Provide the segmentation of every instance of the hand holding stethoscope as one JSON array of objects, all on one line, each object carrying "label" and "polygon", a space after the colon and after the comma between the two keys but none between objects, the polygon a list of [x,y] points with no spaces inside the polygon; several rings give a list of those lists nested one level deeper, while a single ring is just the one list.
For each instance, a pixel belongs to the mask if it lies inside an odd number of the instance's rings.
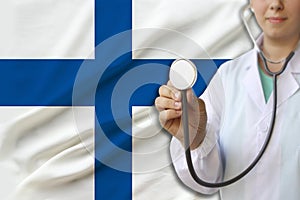
[{"label": "hand holding stethoscope", "polygon": [[195,96],[191,89],[195,82],[197,77],[197,71],[195,66],[191,61],[184,59],[180,59],[174,61],[170,69],[170,80],[167,85],[160,87],[159,92],[160,96],[156,98],[155,105],[160,113],[159,118],[161,123],[164,128],[181,142],[185,150],[186,162],[191,175],[195,181],[202,186],[214,188],[215,187],[223,187],[231,184],[241,179],[253,169],[264,153],[272,136],[272,130],[274,126],[276,113],[276,103],[277,99],[276,80],[277,75],[275,76],[274,85],[274,104],[272,118],[269,132],[263,146],[251,164],[237,175],[231,179],[216,183],[212,183],[201,179],[195,172],[191,156],[191,150],[196,149],[201,144],[204,139],[206,134],[205,132],[207,120],[205,105],[203,101]]},{"label": "hand holding stethoscope", "polygon": [[197,74],[197,70],[193,63],[187,60],[181,59],[173,62],[170,72],[170,81],[168,81],[167,85],[163,85],[159,90],[159,97],[157,97],[155,103],[156,107],[160,113],[160,122],[164,128],[181,142],[184,147],[184,130],[181,122],[183,118],[182,119],[183,111],[182,102],[187,100],[188,117],[189,133],[190,143],[189,143],[191,150],[196,149],[200,145],[203,140],[205,136],[205,131],[207,118],[206,114],[205,105],[203,101],[195,96],[194,92],[192,91],[191,86],[195,83]]}]

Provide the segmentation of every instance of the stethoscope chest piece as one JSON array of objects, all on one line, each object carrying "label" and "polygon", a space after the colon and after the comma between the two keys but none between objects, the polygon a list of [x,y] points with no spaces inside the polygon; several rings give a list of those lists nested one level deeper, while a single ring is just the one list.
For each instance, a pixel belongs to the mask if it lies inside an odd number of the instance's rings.
[{"label": "stethoscope chest piece", "polygon": [[179,59],[177,60],[176,60],[172,63],[169,74],[169,78],[171,82],[174,87],[180,90],[185,90],[193,87],[197,79],[197,71],[196,67],[191,61],[184,59]]}]

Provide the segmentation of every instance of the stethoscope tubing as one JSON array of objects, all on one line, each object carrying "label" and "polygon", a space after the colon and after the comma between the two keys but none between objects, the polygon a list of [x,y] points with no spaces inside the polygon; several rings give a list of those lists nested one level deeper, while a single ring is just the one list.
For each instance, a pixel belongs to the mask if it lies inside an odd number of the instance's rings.
[{"label": "stethoscope tubing", "polygon": [[[273,110],[270,124],[267,136],[264,143],[259,152],[255,158],[248,167],[244,169],[241,173],[234,177],[228,180],[221,182],[214,183],[205,181],[200,178],[196,173],[194,168],[192,159],[191,154],[190,145],[188,117],[187,98],[186,90],[181,90],[182,96],[182,120],[184,135],[184,142],[186,161],[189,170],[191,175],[196,182],[201,185],[206,187],[213,188],[224,187],[232,184],[240,180],[246,175],[254,168],[261,158],[265,152],[271,140],[275,123],[277,110],[277,77],[285,70],[281,70],[275,73],[271,72],[272,73],[273,87]],[[288,57],[285,62],[282,68],[285,69],[288,63],[294,54],[293,51]],[[266,68],[268,68],[265,60],[263,58],[263,62]]]},{"label": "stethoscope tubing", "polygon": [[[263,62],[264,67],[268,74],[272,76],[273,88],[273,110],[269,128],[268,133],[264,142],[260,150],[254,160],[250,163],[248,167],[244,169],[241,173],[234,177],[228,180],[221,182],[208,182],[200,178],[195,171],[191,155],[190,145],[188,115],[188,111],[187,104],[188,106],[186,90],[181,90],[182,96],[182,120],[184,136],[184,142],[186,161],[190,174],[194,180],[194,181],[203,186],[210,188],[215,188],[224,187],[232,184],[240,180],[252,170],[257,164],[260,160],[264,154],[271,140],[276,119],[277,107],[277,77],[283,73],[294,54],[294,52],[291,52],[286,59],[281,69],[277,72],[272,72],[267,65],[267,61],[262,51],[258,47],[251,33],[244,16],[242,16],[243,21],[250,36],[250,37],[254,44],[257,51]],[[243,9],[243,13],[244,12],[251,7],[247,6]]]}]

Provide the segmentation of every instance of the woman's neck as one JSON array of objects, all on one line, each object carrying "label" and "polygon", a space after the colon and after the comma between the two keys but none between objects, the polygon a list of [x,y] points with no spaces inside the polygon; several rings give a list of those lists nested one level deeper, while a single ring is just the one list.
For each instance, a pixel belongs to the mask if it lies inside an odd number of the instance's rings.
[{"label": "woman's neck", "polygon": [[268,38],[269,37],[264,37],[264,40],[262,45],[261,48],[265,56],[269,59],[275,61],[277,61],[285,59],[291,52],[295,50],[299,41],[299,37],[290,38],[281,40]]},{"label": "woman's neck", "polygon": [[[263,52],[266,58],[267,59],[275,62],[285,60],[291,52],[295,50],[297,46],[299,41],[299,37],[291,38],[283,40],[273,39],[267,38],[269,37],[264,37],[263,43],[261,47],[261,49]],[[282,69],[283,63],[279,63],[275,64],[270,62],[267,62],[268,68],[273,72],[277,72]],[[260,66],[265,73],[266,73],[265,69],[264,69],[262,60],[261,59],[259,60]]]}]

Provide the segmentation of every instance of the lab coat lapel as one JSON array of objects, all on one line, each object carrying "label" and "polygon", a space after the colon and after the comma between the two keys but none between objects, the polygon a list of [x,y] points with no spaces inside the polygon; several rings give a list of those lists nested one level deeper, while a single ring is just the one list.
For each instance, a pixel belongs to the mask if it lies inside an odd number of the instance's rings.
[{"label": "lab coat lapel", "polygon": [[[299,51],[296,51],[294,56],[293,57],[290,61],[286,69],[277,79],[277,107],[279,106],[287,100],[298,90],[299,90],[300,79],[299,74],[300,76],[300,58]],[[270,113],[271,113],[273,104],[273,97],[274,93],[273,91],[266,106],[265,113],[266,115]]]},{"label": "lab coat lapel", "polygon": [[[244,86],[249,96],[253,101],[258,108],[263,112],[265,116],[271,112],[273,108],[272,109],[273,103],[273,97],[274,93],[273,91],[266,105],[265,101],[261,82],[258,70],[258,62],[257,53],[255,49],[250,52],[250,54],[247,60],[245,60],[245,65],[248,70],[244,79]],[[295,51],[295,55],[293,57],[290,61],[285,71],[278,77],[277,84],[278,93],[277,102],[277,106],[279,106],[289,98],[297,91],[299,90],[300,86],[300,41]],[[262,41],[262,34],[258,40],[259,45]]]},{"label": "lab coat lapel", "polygon": [[299,78],[298,76],[300,72],[300,57],[299,52],[296,52],[294,56],[288,65],[286,70],[278,79],[278,106],[281,104],[294,94],[299,88]]},{"label": "lab coat lapel", "polygon": [[246,61],[245,59],[245,64],[247,72],[246,73],[243,83],[244,87],[247,92],[249,96],[258,108],[262,111],[264,110],[265,105],[265,101],[262,88],[261,81],[259,75],[257,64],[257,54],[255,50],[250,51],[250,55]]}]

